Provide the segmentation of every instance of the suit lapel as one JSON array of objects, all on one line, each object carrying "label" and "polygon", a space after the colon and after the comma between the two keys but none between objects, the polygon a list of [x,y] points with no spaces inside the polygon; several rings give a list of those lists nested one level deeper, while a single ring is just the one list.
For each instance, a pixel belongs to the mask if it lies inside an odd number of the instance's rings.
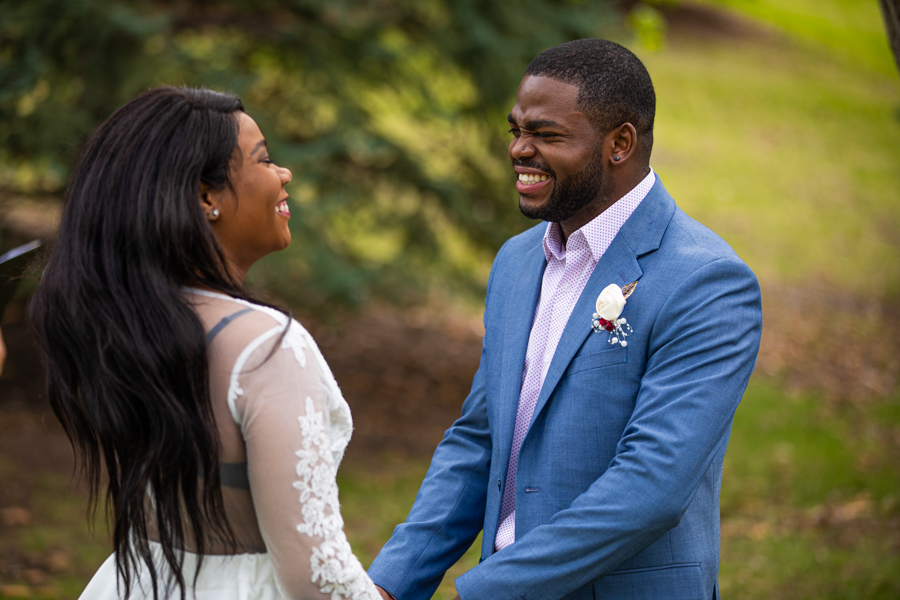
[{"label": "suit lapel", "polygon": [[498,421],[499,446],[505,454],[504,461],[508,461],[522,381],[523,367],[537,302],[541,291],[543,274],[547,264],[542,243],[539,243],[525,254],[514,284],[510,288],[510,293],[504,308],[502,365],[498,409]]},{"label": "suit lapel", "polygon": [[[529,427],[533,424],[549,399],[572,360],[592,330],[591,321],[597,297],[606,286],[612,283],[622,286],[639,280],[642,274],[637,258],[658,248],[663,234],[674,213],[675,205],[657,176],[654,186],[623,226],[595,268],[575,306],[566,325],[546,375]],[[519,367],[524,364],[524,352]]]}]

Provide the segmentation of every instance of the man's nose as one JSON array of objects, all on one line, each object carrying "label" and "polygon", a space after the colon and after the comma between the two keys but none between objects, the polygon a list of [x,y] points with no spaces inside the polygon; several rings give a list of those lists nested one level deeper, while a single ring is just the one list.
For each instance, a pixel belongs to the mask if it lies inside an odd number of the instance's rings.
[{"label": "man's nose", "polygon": [[523,136],[514,140],[510,145],[509,153],[512,158],[518,160],[522,158],[529,158],[534,156],[535,152],[534,147],[529,140]]}]

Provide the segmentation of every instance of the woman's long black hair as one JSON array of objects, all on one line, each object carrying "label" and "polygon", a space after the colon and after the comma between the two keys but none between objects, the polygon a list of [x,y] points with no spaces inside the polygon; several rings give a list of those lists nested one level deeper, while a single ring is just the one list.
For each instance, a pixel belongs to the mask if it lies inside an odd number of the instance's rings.
[{"label": "woman's long black hair", "polygon": [[215,190],[230,186],[229,171],[238,136],[237,112],[244,109],[237,97],[204,89],[156,88],[140,95],[108,117],[86,145],[71,178],[58,236],[30,309],[31,320],[44,354],[49,401],[75,448],[90,483],[92,507],[97,507],[104,465],[108,481],[105,498],[108,515],[112,516],[117,568],[126,591],[131,588],[141,556],[151,572],[154,597],[158,598],[158,576],[148,548],[148,526],[155,521],[170,574],[163,593],[168,596],[174,582],[185,597],[185,583],[180,566],[186,541],[193,541],[201,560],[209,537],[235,541],[226,519],[219,478],[219,441],[210,400],[204,327],[185,299],[182,286],[201,284],[244,299],[250,296],[228,272],[223,255],[199,202],[201,181]]}]

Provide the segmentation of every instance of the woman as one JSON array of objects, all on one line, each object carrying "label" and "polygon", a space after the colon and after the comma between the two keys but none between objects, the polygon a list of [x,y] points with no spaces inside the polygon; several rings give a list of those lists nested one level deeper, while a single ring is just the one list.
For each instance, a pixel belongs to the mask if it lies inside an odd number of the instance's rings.
[{"label": "woman", "polygon": [[271,162],[262,133],[236,97],[206,90],[158,88],[136,97],[104,122],[87,145],[72,176],[58,238],[31,307],[31,317],[46,359],[49,400],[81,457],[96,503],[105,467],[107,506],[112,514],[114,551],[89,584],[82,599],[195,597],[199,599],[381,598],[344,538],[334,475],[352,431],[350,414],[331,373],[309,334],[286,314],[253,299],[242,285],[247,270],[260,258],[289,244],[287,193],[291,172]]}]

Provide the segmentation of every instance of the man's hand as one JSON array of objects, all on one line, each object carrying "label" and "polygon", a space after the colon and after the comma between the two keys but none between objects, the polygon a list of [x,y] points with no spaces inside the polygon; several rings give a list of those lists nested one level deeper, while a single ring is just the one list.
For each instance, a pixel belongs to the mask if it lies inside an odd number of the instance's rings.
[{"label": "man's hand", "polygon": [[379,586],[376,585],[376,587],[381,596],[382,596],[383,600],[396,600],[393,595],[392,595]]},{"label": "man's hand", "polygon": [[2,330],[0,330],[0,375],[2,375],[4,363],[7,355],[7,351],[3,339],[2,334]]}]

